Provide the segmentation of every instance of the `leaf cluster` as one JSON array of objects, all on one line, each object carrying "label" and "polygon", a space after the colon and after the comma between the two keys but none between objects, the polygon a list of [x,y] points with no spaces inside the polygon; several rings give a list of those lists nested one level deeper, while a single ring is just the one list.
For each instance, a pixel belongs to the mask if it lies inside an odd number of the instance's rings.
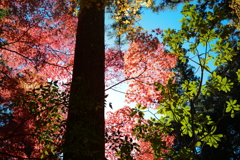
[{"label": "leaf cluster", "polygon": [[24,95],[20,96],[14,101],[13,106],[21,106],[29,111],[30,116],[29,121],[33,120],[34,133],[33,136],[35,139],[36,137],[40,144],[45,144],[40,148],[41,158],[51,155],[56,155],[57,153],[61,153],[61,147],[62,143],[61,139],[65,131],[65,120],[66,118],[69,94],[68,92],[60,92],[56,81],[52,82],[49,82],[45,85],[41,85],[40,87],[29,91]]}]

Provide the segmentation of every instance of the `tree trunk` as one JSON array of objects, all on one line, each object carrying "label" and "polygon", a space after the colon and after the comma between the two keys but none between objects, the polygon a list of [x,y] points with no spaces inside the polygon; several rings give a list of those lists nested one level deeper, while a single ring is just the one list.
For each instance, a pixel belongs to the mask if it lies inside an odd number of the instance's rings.
[{"label": "tree trunk", "polygon": [[104,56],[104,5],[103,1],[91,2],[88,0],[81,0],[81,6],[78,23],[75,53],[73,75],[70,95],[70,99],[65,139],[64,154],[64,160],[101,160],[105,159],[104,132]]}]

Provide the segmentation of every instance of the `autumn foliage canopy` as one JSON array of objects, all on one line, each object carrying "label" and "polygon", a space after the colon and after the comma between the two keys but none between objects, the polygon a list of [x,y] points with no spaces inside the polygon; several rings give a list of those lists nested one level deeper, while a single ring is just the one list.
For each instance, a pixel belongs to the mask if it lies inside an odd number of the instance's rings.
[{"label": "autumn foliage canopy", "polygon": [[[0,52],[0,86],[1,92],[0,99],[1,114],[0,153],[0,158],[53,158],[59,157],[62,152],[61,146],[63,145],[67,113],[69,86],[71,79],[73,64],[75,43],[76,37],[77,17],[72,13],[76,6],[74,2],[49,0],[45,1],[34,1],[30,0],[16,1],[4,0],[0,2],[0,9],[9,13],[0,20],[1,37]],[[168,79],[173,76],[169,69],[175,66],[176,60],[175,56],[164,53],[164,46],[157,37],[162,32],[158,28],[151,34],[144,32],[138,32],[133,40],[129,45],[128,49],[122,51],[119,47],[111,48],[106,48],[105,57],[105,76],[106,83],[109,87],[121,81],[128,81],[129,87],[126,96],[127,102],[134,102],[149,106],[155,104],[162,98],[159,93],[155,89],[154,82],[166,84]],[[132,109],[126,106],[115,112],[109,112],[105,122],[106,124],[106,157],[114,159],[118,156],[123,156],[119,152],[126,143],[130,144],[137,143],[140,145],[134,145],[130,151],[136,159],[153,159],[153,155],[148,142],[142,142],[136,139],[132,134],[132,129],[138,120],[146,123],[143,117],[136,116],[130,117]],[[168,141],[169,145],[173,143],[173,139],[167,136],[163,136],[164,140]]]}]

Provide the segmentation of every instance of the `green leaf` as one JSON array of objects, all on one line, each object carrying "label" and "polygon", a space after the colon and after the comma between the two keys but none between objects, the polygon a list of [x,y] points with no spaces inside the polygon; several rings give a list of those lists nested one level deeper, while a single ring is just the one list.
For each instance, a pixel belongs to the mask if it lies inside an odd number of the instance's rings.
[{"label": "green leaf", "polygon": [[231,106],[228,106],[226,109],[226,111],[227,113],[231,111],[232,110]]},{"label": "green leaf", "polygon": [[49,155],[48,151],[43,152],[46,154],[44,155]]},{"label": "green leaf", "polygon": [[231,118],[234,118],[235,116],[235,114],[233,110],[231,112]]},{"label": "green leaf", "polygon": [[138,112],[136,111],[135,111],[131,113],[130,116],[131,117],[132,117]]},{"label": "green leaf", "polygon": [[198,141],[195,145],[195,147],[201,146],[201,142]]}]

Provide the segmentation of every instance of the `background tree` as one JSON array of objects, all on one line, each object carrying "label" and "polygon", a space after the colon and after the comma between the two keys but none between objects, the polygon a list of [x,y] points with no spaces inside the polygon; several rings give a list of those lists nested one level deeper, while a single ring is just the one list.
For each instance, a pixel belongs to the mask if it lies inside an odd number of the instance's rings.
[{"label": "background tree", "polygon": [[[177,91],[177,92],[179,95],[183,95],[184,94],[184,90],[182,90],[181,86],[186,80],[189,81],[199,81],[199,78],[195,75],[196,71],[195,67],[191,66],[189,63],[189,58],[186,54],[186,51],[184,54],[186,58],[186,62],[182,62],[182,61],[178,59],[176,67],[175,66],[172,70],[176,73],[176,76],[174,77],[176,81],[174,82],[177,84],[179,84]],[[182,148],[186,146],[190,143],[192,139],[188,136],[184,135],[181,135],[181,125],[180,125],[175,121],[173,121],[171,126],[174,130],[174,143],[172,147],[173,149],[174,147],[175,152],[179,152],[181,149]],[[169,134],[172,135],[172,133]]]},{"label": "background tree", "polygon": [[238,19],[237,18],[233,20],[234,25],[236,26],[239,31],[240,29],[240,23],[239,19],[240,17],[240,8],[239,10],[240,6],[239,8],[240,2],[239,0],[232,0],[230,7],[234,10],[231,12],[233,12],[237,15]]},{"label": "background tree", "polygon": [[[223,92],[216,91],[215,95],[211,96],[212,97],[201,96],[199,102],[198,111],[204,114],[212,115],[211,116],[215,122],[223,115],[227,115],[223,112],[227,106],[225,102],[229,99],[234,99],[239,100],[239,87],[238,78],[236,74],[239,68],[239,55],[234,56],[234,62],[228,63],[216,69],[216,72],[229,78],[234,84],[231,92],[227,94]],[[213,148],[205,145],[200,149],[200,153],[199,158],[204,159],[214,159],[218,158],[227,159],[239,159],[240,155],[239,154],[239,135],[240,137],[239,130],[239,113],[236,113],[234,118],[227,116],[223,120],[219,122],[216,133],[222,133],[224,136],[219,144],[218,148]]]}]

